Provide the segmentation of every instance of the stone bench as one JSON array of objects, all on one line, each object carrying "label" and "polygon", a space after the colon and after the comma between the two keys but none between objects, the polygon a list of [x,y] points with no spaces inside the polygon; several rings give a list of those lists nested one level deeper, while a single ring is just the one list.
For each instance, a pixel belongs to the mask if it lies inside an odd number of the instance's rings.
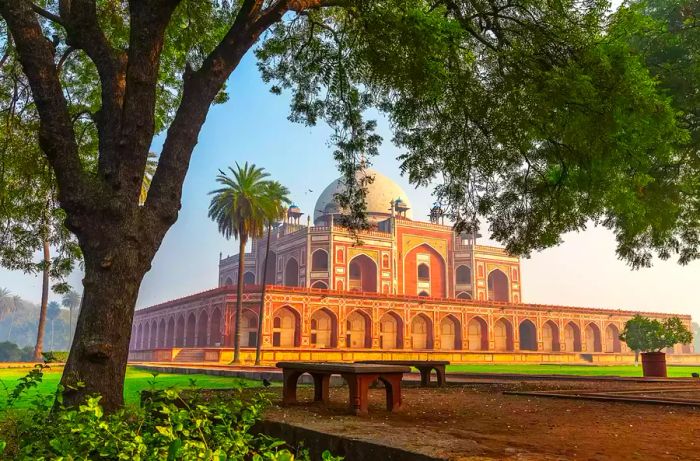
[{"label": "stone bench", "polygon": [[432,370],[436,371],[438,386],[442,386],[446,383],[445,371],[446,365],[450,365],[450,361],[435,361],[429,360],[425,361],[421,360],[369,360],[354,362],[360,364],[375,364],[396,365],[413,367],[419,370],[421,377],[421,387],[428,387],[430,380],[430,374]]}]

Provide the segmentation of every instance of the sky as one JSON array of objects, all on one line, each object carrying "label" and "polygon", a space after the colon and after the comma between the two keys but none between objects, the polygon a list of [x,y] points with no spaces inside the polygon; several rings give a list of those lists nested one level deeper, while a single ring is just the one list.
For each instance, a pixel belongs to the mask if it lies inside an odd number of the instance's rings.
[{"label": "sky", "polygon": [[[222,237],[207,216],[208,192],[216,188],[215,177],[219,169],[247,161],[262,167],[290,189],[292,198],[305,214],[312,213],[317,196],[338,174],[328,142],[330,131],[326,126],[307,127],[287,121],[289,97],[273,95],[261,80],[253,58],[249,53],[232,75],[229,84],[231,98],[227,103],[213,107],[202,130],[184,186],[182,209],[177,222],[167,234],[149,272],[144,279],[137,304],[139,308],[212,288],[217,285],[219,254],[228,255],[237,253],[237,242]],[[700,303],[695,290],[700,281],[700,260],[683,267],[672,261],[657,261],[652,268],[633,271],[615,256],[615,243],[611,232],[601,228],[590,228],[584,232],[565,234],[561,245],[532,255],[522,260],[523,302],[535,303],[615,308],[688,314],[700,319]],[[401,153],[391,142],[391,135],[386,121],[380,120],[379,128],[384,140],[378,157],[372,159],[373,167],[401,185],[413,203],[414,219],[427,219],[428,210],[433,201],[430,189],[416,189],[401,175],[396,157]],[[41,277],[0,269],[0,285],[28,300],[38,302],[40,298]],[[77,270],[68,280],[80,292],[82,274]],[[488,240],[488,232],[483,227],[481,244],[496,244]],[[157,151],[162,139],[157,139],[153,148]]]}]

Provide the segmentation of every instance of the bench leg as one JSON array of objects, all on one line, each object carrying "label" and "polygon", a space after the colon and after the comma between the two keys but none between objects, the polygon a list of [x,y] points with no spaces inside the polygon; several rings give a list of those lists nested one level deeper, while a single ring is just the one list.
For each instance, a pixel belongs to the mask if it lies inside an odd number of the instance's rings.
[{"label": "bench leg", "polygon": [[351,412],[356,415],[363,415],[368,413],[368,393],[369,385],[379,376],[373,375],[367,375],[345,374],[347,375],[342,375],[348,384],[349,388],[349,407]]},{"label": "bench leg", "polygon": [[393,412],[397,411],[401,408],[402,402],[401,388],[402,374],[385,374],[380,379],[384,382],[386,390],[386,398],[387,410]]},{"label": "bench leg", "polygon": [[445,366],[439,366],[435,367],[435,371],[436,370],[438,386],[442,386],[446,383]]},{"label": "bench leg", "polygon": [[297,402],[296,394],[298,378],[303,374],[297,371],[289,370],[283,370],[283,404],[293,404]]},{"label": "bench leg", "polygon": [[318,374],[314,373],[312,375],[314,382],[314,401],[320,401],[326,404],[329,400],[329,387],[330,375],[326,374]]},{"label": "bench leg", "polygon": [[431,368],[427,367],[420,367],[419,369],[421,376],[421,387],[428,387],[430,382],[430,376]]}]

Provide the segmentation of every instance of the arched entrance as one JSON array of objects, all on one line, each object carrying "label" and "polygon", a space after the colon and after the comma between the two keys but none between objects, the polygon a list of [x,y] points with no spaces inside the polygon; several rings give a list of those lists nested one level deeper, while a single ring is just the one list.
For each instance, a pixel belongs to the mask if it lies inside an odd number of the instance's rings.
[{"label": "arched entrance", "polygon": [[476,351],[481,350],[483,351],[488,350],[488,341],[487,324],[485,320],[479,317],[473,317],[468,324],[468,347],[470,351]]},{"label": "arched entrance", "polygon": [[441,335],[440,340],[440,350],[458,350],[462,348],[461,343],[461,337],[460,332],[461,330],[459,321],[455,317],[448,315],[441,320],[440,325],[440,331]]},{"label": "arched entrance", "polygon": [[175,347],[183,347],[185,344],[185,319],[181,314],[178,318],[177,323],[175,339]]},{"label": "arched entrance", "polygon": [[493,301],[508,302],[509,300],[509,283],[508,278],[505,273],[498,269],[495,269],[488,274],[488,299]]},{"label": "arched entrance", "polygon": [[167,324],[166,331],[166,347],[173,347],[174,345],[174,339],[175,321],[173,317],[170,317]]},{"label": "arched entrance", "polygon": [[458,292],[457,299],[472,299],[472,297],[470,293],[466,292],[465,293],[464,291],[459,293]]},{"label": "arched entrance", "polygon": [[543,324],[542,330],[543,342],[543,350],[549,352],[560,352],[559,330],[557,325],[553,321],[549,320]]},{"label": "arched entrance", "polygon": [[244,309],[241,316],[241,332],[240,343],[241,347],[254,347],[257,345],[258,317],[256,313],[248,309]]},{"label": "arched entrance", "polygon": [[471,285],[471,271],[469,266],[463,265],[459,265],[455,271],[456,281],[456,285],[458,289],[466,286]]},{"label": "arched entrance", "polygon": [[291,257],[287,262],[285,267],[284,280],[284,285],[294,287],[299,286],[299,266],[297,260]]},{"label": "arched entrance", "polygon": [[586,345],[586,352],[602,352],[601,336],[600,329],[594,323],[590,323],[585,327]]},{"label": "arched entrance", "polygon": [[191,347],[195,346],[196,330],[196,317],[194,313],[190,313],[187,320],[185,336],[185,347]]},{"label": "arched entrance", "polygon": [[315,281],[311,286],[311,288],[322,289],[328,289],[328,285],[323,281]]},{"label": "arched entrance", "polygon": [[208,315],[206,311],[202,311],[199,317],[198,325],[197,330],[197,346],[204,347],[208,346],[208,323],[209,319]]},{"label": "arched entrance", "polygon": [[617,353],[621,352],[621,343],[619,337],[619,330],[614,324],[609,324],[606,329],[605,333],[605,352],[613,353]]},{"label": "arched entrance", "polygon": [[218,307],[213,310],[210,321],[209,332],[209,340],[211,344],[215,347],[222,346],[221,329],[221,312]]},{"label": "arched entrance", "polygon": [[371,258],[363,254],[353,257],[349,264],[349,291],[377,292],[377,265]]},{"label": "arched entrance", "polygon": [[390,312],[383,315],[380,321],[380,347],[383,349],[403,349],[403,323],[400,317],[396,313]]},{"label": "arched entrance", "polygon": [[154,350],[157,346],[157,324],[155,320],[151,323],[150,334],[150,341],[149,348]]},{"label": "arched entrance", "polygon": [[337,323],[335,315],[324,307],[315,311],[312,315],[310,321],[311,345],[320,348],[333,348],[337,347]]},{"label": "arched entrance", "polygon": [[433,349],[432,327],[432,323],[429,318],[422,314],[418,314],[413,319],[411,323],[411,331],[412,349]]},{"label": "arched entrance", "polygon": [[157,347],[162,348],[166,347],[166,324],[165,319],[161,319],[159,323],[158,329],[158,333],[159,337],[157,343]]},{"label": "arched entrance", "polygon": [[347,332],[346,337],[346,345],[350,348],[371,348],[371,318],[362,311],[356,310],[351,313],[347,318],[346,325]]},{"label": "arched entrance", "polygon": [[300,319],[298,313],[289,307],[283,307],[276,311],[273,318],[273,347],[298,347],[300,343]]},{"label": "arched entrance", "polygon": [[424,291],[432,297],[447,297],[446,268],[445,262],[441,254],[429,245],[422,244],[408,251],[404,259],[404,293],[415,296]]},{"label": "arched entrance", "polygon": [[494,329],[495,351],[514,351],[513,332],[513,328],[511,324],[508,320],[501,318],[494,325]]},{"label": "arched entrance", "polygon": [[254,285],[255,283],[255,274],[252,272],[248,271],[244,273],[244,286],[249,285]]},{"label": "arched entrance", "polygon": [[533,322],[526,319],[521,322],[519,326],[519,342],[520,350],[537,351],[537,339],[536,328]]},{"label": "arched entrance", "polygon": [[572,322],[568,322],[565,327],[564,331],[566,352],[582,352],[581,343],[581,334],[578,325]]},{"label": "arched entrance", "polygon": [[139,350],[143,349],[142,345],[143,337],[143,325],[139,324],[136,330],[135,339],[135,344],[134,348],[135,350]]},{"label": "arched entrance", "polygon": [[312,260],[311,271],[327,271],[329,266],[328,262],[329,260],[328,252],[322,249],[318,249],[313,252],[312,256]]}]

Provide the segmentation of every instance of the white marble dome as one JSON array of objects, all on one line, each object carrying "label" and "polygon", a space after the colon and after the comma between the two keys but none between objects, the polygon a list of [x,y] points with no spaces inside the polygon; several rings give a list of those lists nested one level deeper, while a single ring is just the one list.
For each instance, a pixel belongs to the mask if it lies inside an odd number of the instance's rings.
[{"label": "white marble dome", "polygon": [[[370,220],[374,221],[378,221],[389,216],[390,201],[400,199],[404,205],[409,208],[406,214],[407,218],[412,219],[412,206],[410,201],[404,190],[392,180],[386,176],[372,169],[368,169],[364,171],[375,179],[373,182],[367,186],[368,192],[366,198],[367,206],[367,210]],[[322,192],[317,201],[314,210],[314,222],[317,222],[323,215],[325,210],[330,210],[337,209],[337,205],[334,200],[335,194],[341,192],[343,185],[340,178],[330,183]]]}]

